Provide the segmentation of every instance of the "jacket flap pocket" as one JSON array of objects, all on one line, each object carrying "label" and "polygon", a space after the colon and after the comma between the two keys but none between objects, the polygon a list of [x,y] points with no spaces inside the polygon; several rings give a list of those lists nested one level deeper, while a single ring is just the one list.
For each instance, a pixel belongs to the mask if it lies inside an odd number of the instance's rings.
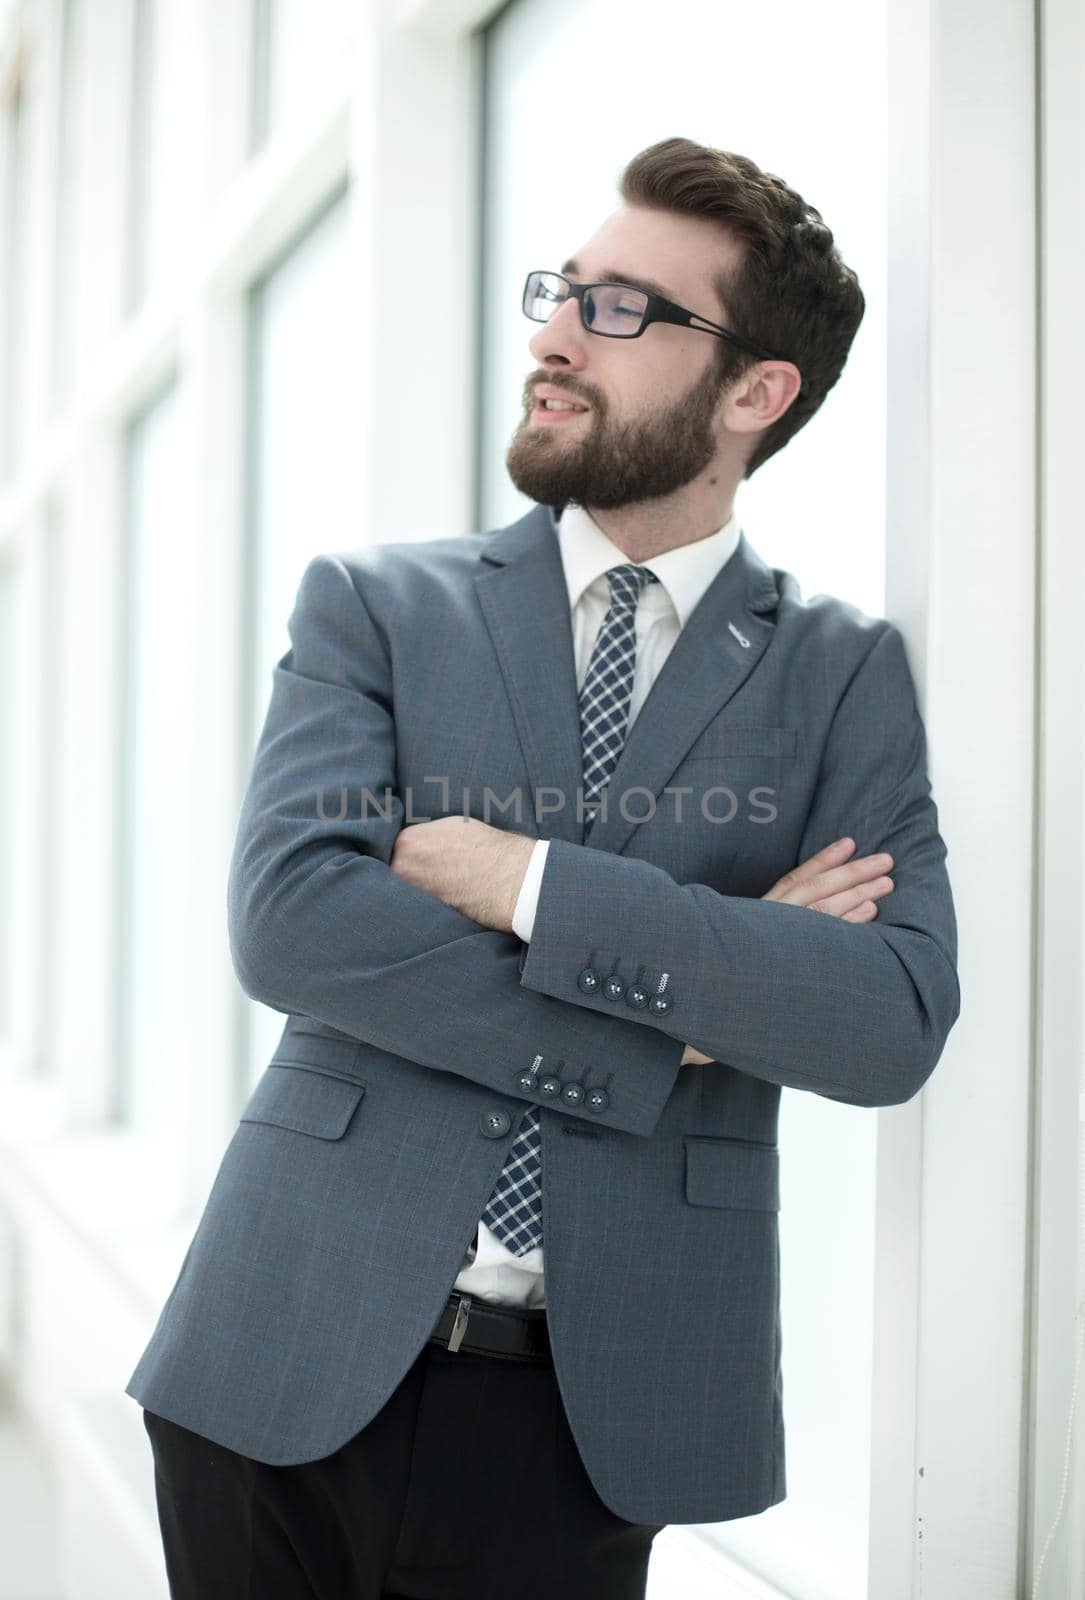
[{"label": "jacket flap pocket", "polygon": [[736,1209],[779,1211],[779,1152],[777,1147],[704,1136],[685,1136],[686,1182],[686,1198],[690,1203]]},{"label": "jacket flap pocket", "polygon": [[266,1123],[325,1139],[339,1139],[344,1135],[354,1113],[365,1092],[365,1085],[305,1067],[295,1067],[284,1063],[269,1065],[256,1086],[240,1118],[242,1122]]},{"label": "jacket flap pocket", "polygon": [[271,1058],[270,1064],[285,1064],[295,1062],[325,1068],[330,1071],[341,1071],[349,1074],[356,1066],[364,1050],[361,1041],[342,1034],[322,1032],[306,1027],[289,1025],[284,1032]]}]

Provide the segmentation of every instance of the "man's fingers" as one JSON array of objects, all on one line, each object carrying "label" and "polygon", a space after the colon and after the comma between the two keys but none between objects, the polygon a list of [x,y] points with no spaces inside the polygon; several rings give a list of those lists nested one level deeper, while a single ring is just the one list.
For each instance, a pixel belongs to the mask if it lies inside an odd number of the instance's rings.
[{"label": "man's fingers", "polygon": [[884,893],[893,887],[892,881],[886,874],[892,863],[892,857],[883,853],[855,861],[819,874],[798,888],[798,903],[808,905],[830,902],[842,896],[855,896],[847,902],[847,908],[867,897],[876,898],[875,891]]},{"label": "man's fingers", "polygon": [[849,837],[834,842],[806,860],[784,875],[764,898],[784,898],[787,891],[846,861],[848,856],[855,847],[854,841]]},{"label": "man's fingers", "polygon": [[874,919],[877,914],[877,906],[867,899],[860,907],[847,913],[840,919],[856,923],[866,923]]},{"label": "man's fingers", "polygon": [[[812,901],[809,908],[848,920],[869,920],[876,912],[876,901],[893,891],[894,885],[892,879],[884,877],[867,884]],[[861,916],[853,914],[861,912]]]},{"label": "man's fingers", "polygon": [[884,875],[893,864],[892,857],[886,853],[879,854],[814,870],[817,855],[782,877],[763,898],[806,906]]}]

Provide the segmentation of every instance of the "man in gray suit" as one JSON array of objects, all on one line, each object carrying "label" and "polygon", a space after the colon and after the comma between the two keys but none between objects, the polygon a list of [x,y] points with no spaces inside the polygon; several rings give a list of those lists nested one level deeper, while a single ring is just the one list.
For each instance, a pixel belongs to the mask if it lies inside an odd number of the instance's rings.
[{"label": "man in gray suit", "polygon": [[173,1290],[126,1390],[145,1407],[171,1591],[176,1596],[601,1597],[643,1596],[651,1540],[663,1525],[746,1517],[784,1499],[776,1122],[783,1085],[865,1108],[906,1102],[932,1074],[959,1011],[955,918],[913,683],[899,629],[764,564],[734,519],[735,489],[813,415],[840,374],[863,311],[863,295],[815,210],[748,159],[671,138],[640,153],[621,174],[621,205],[561,270],[530,272],[523,290],[534,361],[507,467],[534,507],[501,530],[317,556],[304,570],[238,824],[227,897],[233,961],[245,992],[286,1015],[281,1041],[242,1113]]}]

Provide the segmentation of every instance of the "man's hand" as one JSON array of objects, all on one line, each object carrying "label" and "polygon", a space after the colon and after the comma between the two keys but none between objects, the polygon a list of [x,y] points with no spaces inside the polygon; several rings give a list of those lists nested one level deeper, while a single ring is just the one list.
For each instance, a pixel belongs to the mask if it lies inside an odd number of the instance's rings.
[{"label": "man's hand", "polygon": [[[782,877],[762,898],[807,907],[851,922],[866,923],[877,915],[876,901],[894,889],[893,881],[886,874],[893,863],[891,855],[879,854],[852,861],[846,860],[855,847],[854,840],[846,837],[828,846]],[[687,1045],[680,1064],[708,1064],[713,1060]]]},{"label": "man's hand", "polygon": [[877,915],[876,901],[894,889],[892,879],[886,875],[894,863],[890,854],[879,854],[851,861],[846,860],[856,846],[853,839],[846,837],[826,847],[785,875],[761,898],[799,905],[853,922],[866,923]]},{"label": "man's hand", "polygon": [[406,881],[430,893],[483,926],[512,933],[512,916],[536,839],[459,815],[411,824],[399,831],[393,849],[389,870]]}]

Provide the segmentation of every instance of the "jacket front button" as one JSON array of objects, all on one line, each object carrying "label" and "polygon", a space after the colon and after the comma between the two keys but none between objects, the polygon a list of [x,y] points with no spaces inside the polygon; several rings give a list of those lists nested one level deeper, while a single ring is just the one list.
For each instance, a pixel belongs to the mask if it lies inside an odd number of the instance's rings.
[{"label": "jacket front button", "polygon": [[511,1126],[511,1119],[509,1114],[504,1108],[492,1108],[483,1112],[480,1121],[480,1129],[487,1138],[500,1138],[507,1134]]},{"label": "jacket front button", "polygon": [[542,1096],[553,1098],[560,1095],[562,1087],[561,1081],[557,1076],[547,1075],[538,1082],[538,1091]]},{"label": "jacket front button", "polygon": [[578,1105],[583,1101],[585,1094],[583,1085],[577,1081],[571,1081],[563,1086],[561,1093],[562,1100],[570,1105]]},{"label": "jacket front button", "polygon": [[611,975],[606,979],[603,992],[608,1000],[619,1001],[625,993],[626,985],[623,979],[616,975]]},{"label": "jacket front button", "polygon": [[598,993],[601,981],[598,973],[589,966],[581,970],[577,979],[577,984],[581,991],[587,994],[594,994]]},{"label": "jacket front button", "polygon": [[672,1010],[674,1002],[672,997],[667,994],[657,994],[649,1001],[649,1008],[653,1014],[660,1016],[666,1015]]},{"label": "jacket front button", "polygon": [[589,1110],[595,1112],[602,1112],[609,1104],[609,1096],[603,1088],[593,1088],[587,1092],[585,1103]]},{"label": "jacket front button", "polygon": [[632,1008],[643,1009],[649,1002],[649,995],[647,990],[639,984],[633,984],[626,993],[626,1001]]}]

